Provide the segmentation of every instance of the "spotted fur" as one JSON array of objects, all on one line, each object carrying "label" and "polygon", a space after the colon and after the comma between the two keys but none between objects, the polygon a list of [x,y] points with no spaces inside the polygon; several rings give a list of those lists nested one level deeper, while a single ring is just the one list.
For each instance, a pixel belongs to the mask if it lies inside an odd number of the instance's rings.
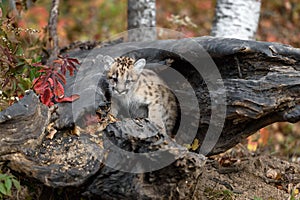
[{"label": "spotted fur", "polygon": [[143,69],[146,64],[145,59],[140,59],[136,61],[134,59],[127,57],[118,57],[114,59],[106,55],[104,59],[106,74],[112,93],[112,106],[111,104],[112,113],[117,116],[121,108],[119,107],[124,107],[129,109],[133,105],[146,105],[147,109],[147,117],[162,129],[162,131],[171,135],[176,122],[178,111],[176,98],[160,77],[154,71],[147,69]]}]

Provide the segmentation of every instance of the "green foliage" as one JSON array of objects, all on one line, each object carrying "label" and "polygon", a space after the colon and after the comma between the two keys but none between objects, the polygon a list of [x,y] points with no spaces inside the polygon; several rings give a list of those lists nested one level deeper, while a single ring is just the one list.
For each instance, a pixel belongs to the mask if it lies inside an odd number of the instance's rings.
[{"label": "green foliage", "polygon": [[205,195],[207,199],[212,200],[219,200],[217,199],[224,200],[231,200],[236,199],[233,197],[235,197],[232,191],[228,190],[218,190],[211,188],[205,188],[204,192],[204,196]]},{"label": "green foliage", "polygon": [[0,10],[2,14],[0,17],[0,86],[0,111],[10,105],[16,100],[23,97],[25,91],[31,88],[33,79],[39,76],[40,73],[34,68],[32,67],[33,63],[41,61],[41,52],[42,46],[38,44],[38,38],[34,39],[34,34],[38,32],[38,31],[31,29],[25,29],[18,27],[17,22],[17,17],[13,15],[11,17],[5,4],[0,4]]},{"label": "green foliage", "polygon": [[[0,27],[0,86],[0,111],[13,103],[24,95],[25,91],[33,87],[33,88],[40,96],[43,103],[49,106],[56,102],[71,101],[75,100],[79,96],[64,97],[64,89],[62,83],[65,84],[65,74],[67,69],[72,76],[76,69],[75,65],[80,63],[75,59],[64,57],[60,57],[53,63],[49,66],[41,65],[41,54],[44,46],[43,37],[45,40],[45,34],[42,34],[38,37],[33,35],[40,32],[33,29],[25,28],[21,28],[20,25],[22,21],[18,19],[17,14],[12,12],[12,17],[9,17],[11,13],[7,11],[7,6],[1,5],[1,11],[6,7],[5,16],[0,14],[0,21],[2,25]],[[56,68],[61,67],[61,74]],[[44,10],[41,8],[40,12]]]},{"label": "green foliage", "polygon": [[15,176],[8,174],[0,174],[0,199],[2,199],[6,196],[10,196],[12,195],[12,191],[13,187],[17,189],[19,192],[21,189],[21,187],[19,182],[16,178]]}]

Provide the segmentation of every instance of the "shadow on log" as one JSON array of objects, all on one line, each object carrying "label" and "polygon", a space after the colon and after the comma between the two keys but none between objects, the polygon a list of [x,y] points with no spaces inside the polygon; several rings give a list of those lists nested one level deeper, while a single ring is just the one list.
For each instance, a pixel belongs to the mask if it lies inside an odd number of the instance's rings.
[{"label": "shadow on log", "polygon": [[[201,38],[118,44],[106,47],[70,52],[70,56],[77,58],[83,63],[75,77],[67,77],[66,95],[79,94],[81,98],[72,103],[59,104],[50,111],[38,101],[38,97],[31,92],[17,103],[0,113],[0,159],[7,162],[10,168],[35,179],[52,188],[76,188],[76,194],[89,198],[101,197],[105,199],[122,198],[192,198],[205,158],[199,154],[190,152],[184,147],[196,138],[201,142],[197,151],[203,154],[212,155],[225,151],[266,125],[279,121],[298,122],[300,115],[299,99],[300,93],[300,75],[299,70],[300,50],[282,44],[207,37]],[[100,54],[114,56],[127,55],[136,58],[145,58],[150,68],[158,72],[165,80],[178,97],[182,99],[181,114],[183,121],[182,126],[174,140],[158,132],[155,125],[145,119],[138,120],[126,119],[115,122],[106,121],[106,129],[88,123],[88,115],[95,115],[96,110],[101,110],[104,118],[108,116],[104,108],[109,106],[109,93],[103,75],[103,63],[98,59]],[[58,131],[53,140],[45,139],[45,130],[50,121]],[[68,131],[80,126],[80,136],[69,135]],[[170,76],[174,70],[183,76],[183,82]],[[135,157],[140,154],[145,157]]]}]

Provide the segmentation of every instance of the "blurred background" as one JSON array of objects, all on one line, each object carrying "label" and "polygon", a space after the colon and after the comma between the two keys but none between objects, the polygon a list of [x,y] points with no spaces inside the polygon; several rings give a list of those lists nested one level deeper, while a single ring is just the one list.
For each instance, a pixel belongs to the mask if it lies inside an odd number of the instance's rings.
[{"label": "blurred background", "polygon": [[[113,34],[120,33],[127,30],[127,0],[89,0],[85,1],[75,0],[65,0],[60,3],[60,8],[58,28],[60,39],[60,45],[63,46],[67,45],[74,41],[97,40],[104,40]],[[201,0],[197,1],[189,0],[157,0],[157,27],[168,28],[184,32],[187,37],[192,37],[208,35],[210,34],[215,9],[216,0]],[[300,47],[300,29],[298,24],[300,17],[300,0],[275,0],[271,1],[263,0],[262,3],[261,14],[258,31],[256,39],[263,41],[278,42],[291,45],[295,47]],[[26,11],[22,11],[20,22],[21,26],[40,30],[47,25],[51,1],[41,0],[37,0],[32,8]],[[184,20],[190,18],[190,22]]]}]

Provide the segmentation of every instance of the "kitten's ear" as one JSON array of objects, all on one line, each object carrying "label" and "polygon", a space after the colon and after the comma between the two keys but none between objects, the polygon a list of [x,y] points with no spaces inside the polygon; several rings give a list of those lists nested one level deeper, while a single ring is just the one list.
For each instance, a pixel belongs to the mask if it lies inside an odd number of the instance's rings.
[{"label": "kitten's ear", "polygon": [[138,74],[141,73],[146,64],[146,60],[144,59],[141,59],[137,60],[134,64],[134,68]]},{"label": "kitten's ear", "polygon": [[105,70],[109,70],[110,66],[114,63],[114,59],[111,57],[107,55],[103,57],[104,67]]}]

